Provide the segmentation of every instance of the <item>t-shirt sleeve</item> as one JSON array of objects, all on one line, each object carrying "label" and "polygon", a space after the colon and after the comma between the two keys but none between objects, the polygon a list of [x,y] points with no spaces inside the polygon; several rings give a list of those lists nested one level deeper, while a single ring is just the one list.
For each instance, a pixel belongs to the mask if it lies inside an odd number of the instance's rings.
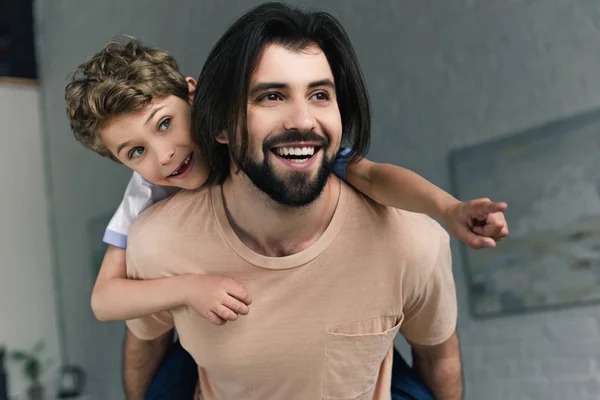
[{"label": "t-shirt sleeve", "polygon": [[153,204],[175,193],[180,189],[155,185],[149,182],[136,172],[134,172],[127,187],[122,201],[109,223],[104,234],[103,241],[108,244],[125,249],[126,247],[128,232],[133,222],[141,212]]},{"label": "t-shirt sleeve", "polygon": [[[163,311],[144,317],[126,321],[126,325],[135,336],[143,340],[152,340],[161,336],[165,333],[174,328],[174,321],[171,311]],[[134,236],[132,236],[133,240],[126,253],[127,278],[132,279],[147,279],[146,271],[141,269],[139,265],[143,265],[146,269],[155,267],[152,257],[146,255],[147,242],[137,236],[132,232]]]},{"label": "t-shirt sleeve", "polygon": [[126,321],[126,324],[130,331],[138,338],[142,340],[152,340],[157,338],[174,328],[174,323],[172,315],[168,310],[145,317]]},{"label": "t-shirt sleeve", "polygon": [[412,299],[407,299],[404,308],[404,320],[400,330],[409,342],[422,345],[436,345],[444,342],[455,332],[457,319],[457,303],[455,285],[452,270],[452,262],[448,234],[440,228],[440,239],[437,258],[429,276],[425,281],[424,287],[414,295]]},{"label": "t-shirt sleeve", "polygon": [[334,174],[347,183],[346,176],[346,169],[348,161],[351,157],[352,153],[351,149],[347,147],[341,147],[337,155],[334,163],[333,170]]}]

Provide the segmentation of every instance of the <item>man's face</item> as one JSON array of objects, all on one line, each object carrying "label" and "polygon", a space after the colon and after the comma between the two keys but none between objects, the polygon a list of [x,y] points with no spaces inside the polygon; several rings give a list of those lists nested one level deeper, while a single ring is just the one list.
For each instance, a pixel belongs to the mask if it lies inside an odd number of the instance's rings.
[{"label": "man's face", "polygon": [[341,141],[342,125],[335,92],[334,78],[324,53],[315,45],[311,45],[299,52],[292,51],[280,45],[272,44],[265,48],[257,68],[250,80],[247,114],[248,140],[248,163],[242,170],[256,186],[276,201],[287,206],[300,207],[308,204],[318,198],[326,183]]}]

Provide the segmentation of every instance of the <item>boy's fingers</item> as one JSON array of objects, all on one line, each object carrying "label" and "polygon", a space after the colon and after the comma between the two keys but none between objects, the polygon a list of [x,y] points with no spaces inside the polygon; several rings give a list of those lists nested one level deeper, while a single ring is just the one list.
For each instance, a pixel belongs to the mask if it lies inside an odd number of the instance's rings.
[{"label": "boy's fingers", "polygon": [[209,311],[207,317],[208,320],[212,323],[220,326],[225,324],[227,322],[219,316],[214,312],[213,311]]},{"label": "boy's fingers", "polygon": [[485,248],[495,248],[496,246],[496,241],[490,238],[482,238],[482,247]]},{"label": "boy's fingers", "polygon": [[238,319],[238,314],[234,312],[230,309],[223,305],[219,305],[216,309],[216,314],[221,318],[226,321],[234,321]]},{"label": "boy's fingers", "polygon": [[[479,249],[487,247],[492,247],[496,245],[493,239],[483,237],[465,228],[464,230],[461,230],[457,236],[458,238],[470,247],[474,249]],[[474,230],[478,228],[477,226]]]},{"label": "boy's fingers", "polygon": [[508,236],[509,232],[509,230],[507,226],[506,226],[502,228],[502,230],[493,238],[497,241],[499,241],[501,240]]},{"label": "boy's fingers", "polygon": [[249,314],[249,308],[248,306],[237,299],[233,297],[228,296],[223,302],[223,305],[228,308],[232,311],[238,314],[245,315]]},{"label": "boy's fingers", "polygon": [[497,237],[500,233],[502,229],[502,226],[492,225],[487,225],[482,227],[483,229],[483,233],[482,235],[486,237],[493,238]]},{"label": "boy's fingers", "polygon": [[502,213],[493,213],[488,215],[486,219],[483,221],[476,220],[472,227],[472,231],[480,235],[491,238],[495,239],[498,237],[504,237],[508,233],[508,229],[506,221]]},{"label": "boy's fingers", "polygon": [[493,238],[486,237],[477,232],[482,230],[482,227],[475,227],[472,232],[467,230],[464,234],[464,238],[460,238],[464,242],[470,247],[474,249],[490,248],[494,248],[496,246],[496,242]]},{"label": "boy's fingers", "polygon": [[243,285],[235,283],[237,284],[233,285],[232,285],[226,289],[227,294],[239,300],[249,306],[252,302],[252,297],[244,287]]},{"label": "boy's fingers", "polygon": [[478,216],[482,216],[493,213],[502,212],[506,210],[508,206],[506,202],[492,202],[490,199],[484,198],[480,199],[476,199],[469,202],[470,210],[472,214]]},{"label": "boy's fingers", "polygon": [[496,242],[493,239],[475,235],[476,237],[477,238],[473,240],[474,245],[470,246],[475,249],[489,248],[493,248],[496,246]]}]

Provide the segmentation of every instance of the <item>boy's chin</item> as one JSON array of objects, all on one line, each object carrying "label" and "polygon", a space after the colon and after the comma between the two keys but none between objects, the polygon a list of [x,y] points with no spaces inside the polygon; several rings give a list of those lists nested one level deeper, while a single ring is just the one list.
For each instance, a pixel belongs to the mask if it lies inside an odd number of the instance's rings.
[{"label": "boy's chin", "polygon": [[169,182],[171,186],[177,187],[181,189],[188,190],[195,190],[201,187],[206,181],[206,179],[202,179],[202,177],[189,177],[179,182],[176,181],[178,180],[170,180]]}]

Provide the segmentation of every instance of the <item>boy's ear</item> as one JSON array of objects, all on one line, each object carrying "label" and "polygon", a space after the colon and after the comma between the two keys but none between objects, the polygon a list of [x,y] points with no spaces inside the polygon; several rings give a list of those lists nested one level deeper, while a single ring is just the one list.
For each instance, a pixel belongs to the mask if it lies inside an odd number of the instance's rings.
[{"label": "boy's ear", "polygon": [[195,91],[197,83],[195,79],[191,77],[186,77],[185,79],[187,83],[188,87],[188,97],[190,104],[192,104],[194,100]]},{"label": "boy's ear", "polygon": [[216,136],[217,143],[218,142],[222,144],[226,144],[227,145],[229,141],[228,140],[228,136],[225,130],[221,130]]}]

